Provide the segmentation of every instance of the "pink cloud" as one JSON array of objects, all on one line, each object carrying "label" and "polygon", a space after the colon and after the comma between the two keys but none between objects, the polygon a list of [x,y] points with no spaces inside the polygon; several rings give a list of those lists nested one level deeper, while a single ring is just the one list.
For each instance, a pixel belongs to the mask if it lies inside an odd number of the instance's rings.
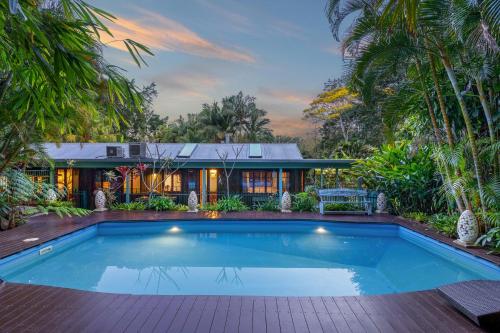
[{"label": "pink cloud", "polygon": [[141,9],[136,10],[143,15],[135,19],[130,19],[122,17],[118,17],[116,21],[108,25],[114,37],[103,34],[101,40],[105,45],[126,51],[126,47],[119,41],[129,38],[141,43],[157,51],[174,52],[180,52],[207,58],[212,58],[237,62],[253,63],[257,61],[254,56],[246,52],[233,48],[229,48],[218,45],[203,38],[185,26],[178,22],[156,13]]}]

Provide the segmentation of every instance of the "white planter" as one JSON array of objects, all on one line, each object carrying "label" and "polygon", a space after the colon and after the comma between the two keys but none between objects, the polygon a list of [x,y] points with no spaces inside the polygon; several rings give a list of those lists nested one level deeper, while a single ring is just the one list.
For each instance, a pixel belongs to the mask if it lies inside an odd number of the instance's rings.
[{"label": "white planter", "polygon": [[376,212],[378,213],[382,213],[386,212],[387,203],[387,199],[384,193],[383,194],[382,192],[378,194],[377,199],[377,208]]},{"label": "white planter", "polygon": [[197,206],[198,202],[198,199],[196,193],[193,191],[191,191],[188,198],[188,212],[190,212],[194,213],[198,212]]},{"label": "white planter", "polygon": [[457,226],[457,230],[458,238],[455,243],[465,246],[472,246],[478,237],[478,224],[476,219],[473,213],[469,210],[465,210],[461,215],[458,221]]},{"label": "white planter", "polygon": [[281,212],[286,213],[290,213],[291,211],[291,197],[288,191],[285,191],[282,196],[281,205]]},{"label": "white planter", "polygon": [[107,210],[106,205],[106,198],[104,193],[102,190],[98,190],[95,196],[95,207],[96,207],[95,211],[105,211]]}]

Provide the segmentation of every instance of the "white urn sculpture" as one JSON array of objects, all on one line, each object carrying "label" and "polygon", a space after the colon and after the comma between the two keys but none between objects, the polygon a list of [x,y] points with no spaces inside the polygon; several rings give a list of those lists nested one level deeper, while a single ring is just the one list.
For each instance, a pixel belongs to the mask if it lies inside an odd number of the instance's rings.
[{"label": "white urn sculpture", "polygon": [[284,213],[290,213],[291,211],[291,197],[288,191],[285,191],[282,196],[281,205],[281,212]]},{"label": "white urn sculpture", "polygon": [[386,212],[387,203],[387,199],[384,193],[382,192],[378,194],[377,199],[377,203],[376,201],[377,207],[376,212],[378,213],[382,213]]},{"label": "white urn sculpture", "polygon": [[457,225],[457,229],[458,239],[454,242],[463,246],[469,247],[474,245],[474,243],[478,237],[479,230],[478,229],[478,224],[473,212],[469,210],[465,210],[460,216]]},{"label": "white urn sculpture", "polygon": [[193,191],[191,191],[188,198],[188,212],[190,212],[194,213],[198,212],[197,206],[198,202],[197,194]]},{"label": "white urn sculpture", "polygon": [[49,188],[46,193],[46,200],[49,202],[53,202],[57,200],[57,194],[55,190],[51,188]]},{"label": "white urn sculpture", "polygon": [[96,207],[95,211],[102,212],[100,211],[105,211],[107,210],[106,205],[106,198],[104,193],[102,190],[98,190],[95,196],[95,207]]}]

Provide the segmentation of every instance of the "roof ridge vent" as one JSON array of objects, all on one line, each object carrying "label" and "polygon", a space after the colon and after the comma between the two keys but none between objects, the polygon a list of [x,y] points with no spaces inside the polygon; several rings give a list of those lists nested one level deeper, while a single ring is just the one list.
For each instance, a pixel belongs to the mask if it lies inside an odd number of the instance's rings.
[{"label": "roof ridge vent", "polygon": [[188,144],[184,144],[184,145],[178,154],[177,157],[182,158],[190,158],[194,150],[197,146],[197,144],[195,143],[186,143]]},{"label": "roof ridge vent", "polygon": [[259,144],[251,143],[249,149],[249,158],[262,158],[262,151],[261,144]]}]

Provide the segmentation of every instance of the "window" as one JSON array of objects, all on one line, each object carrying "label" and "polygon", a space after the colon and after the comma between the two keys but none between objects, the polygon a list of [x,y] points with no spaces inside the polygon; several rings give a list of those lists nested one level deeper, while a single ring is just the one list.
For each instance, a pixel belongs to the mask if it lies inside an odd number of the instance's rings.
[{"label": "window", "polygon": [[[133,194],[140,194],[141,192],[141,180],[140,173],[138,172],[131,172],[128,177],[130,178],[131,185],[131,189],[130,193]],[[125,179],[123,182],[123,192],[126,193],[127,191],[127,182]]]},{"label": "window", "polygon": [[[277,193],[279,189],[278,186],[278,171],[243,171],[242,174],[242,189],[243,193]],[[283,172],[283,189],[284,191],[289,189],[289,172]]]},{"label": "window", "polygon": [[56,184],[57,188],[60,193],[67,193],[68,198],[71,198],[73,194],[73,191],[77,191],[79,182],[79,169],[56,169]]},{"label": "window", "polygon": [[102,189],[102,190],[111,188],[110,187],[110,182],[108,178],[106,177],[105,172],[104,170],[96,170],[95,175],[95,185],[94,183],[95,189]]},{"label": "window", "polygon": [[175,174],[166,175],[164,183],[164,191],[167,192],[180,192],[181,190],[181,177],[180,173],[173,173]]}]

